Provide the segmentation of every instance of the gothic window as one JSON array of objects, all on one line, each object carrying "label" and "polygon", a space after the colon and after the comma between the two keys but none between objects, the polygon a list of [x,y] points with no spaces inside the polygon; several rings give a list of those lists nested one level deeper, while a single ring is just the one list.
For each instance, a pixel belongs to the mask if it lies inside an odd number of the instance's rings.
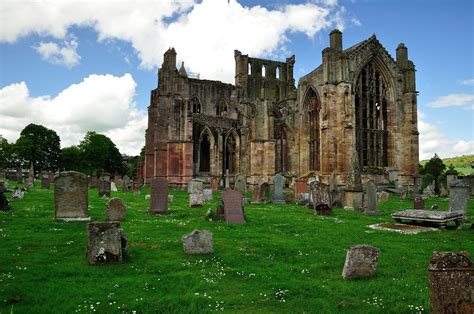
[{"label": "gothic window", "polygon": [[318,98],[315,92],[311,89],[308,94],[306,99],[305,106],[308,108],[309,120],[309,169],[312,171],[320,171],[320,134],[319,115],[321,106]]},{"label": "gothic window", "polygon": [[275,169],[276,173],[283,172],[289,172],[288,151],[288,147],[287,134],[282,124],[278,124],[275,128],[275,137],[276,141],[275,148],[275,160],[276,158]]},{"label": "gothic window", "polygon": [[209,136],[206,132],[202,137],[200,144],[200,160],[199,171],[202,172],[210,172],[210,143]]},{"label": "gothic window", "polygon": [[200,114],[201,112],[201,105],[199,101],[200,100],[195,97],[191,100],[191,105],[192,111],[193,113]]},{"label": "gothic window", "polygon": [[369,62],[361,71],[357,79],[355,92],[356,144],[361,166],[383,167],[388,165],[387,146],[388,135],[387,126],[387,85],[379,70],[372,62]]},{"label": "gothic window", "polygon": [[216,106],[216,116],[223,116],[227,115],[228,109],[228,107],[226,102],[222,97],[218,102]]},{"label": "gothic window", "polygon": [[265,65],[262,65],[262,77],[265,77],[266,75],[266,69]]}]

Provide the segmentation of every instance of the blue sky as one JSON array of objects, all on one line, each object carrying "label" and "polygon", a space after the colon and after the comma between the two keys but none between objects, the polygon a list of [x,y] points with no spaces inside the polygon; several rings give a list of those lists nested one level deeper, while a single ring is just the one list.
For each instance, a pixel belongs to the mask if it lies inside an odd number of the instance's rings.
[{"label": "blue sky", "polygon": [[80,1],[49,1],[47,5],[36,2],[0,0],[0,134],[12,142],[17,139],[21,130],[29,123],[39,123],[56,130],[61,137],[63,147],[78,144],[87,130],[95,130],[110,136],[124,154],[137,154],[143,145],[150,90],[157,86],[156,72],[165,50],[172,45],[176,48],[179,61],[184,61],[188,71],[200,73],[201,78],[214,79],[233,83],[233,49],[255,57],[281,59],[296,54],[295,79],[308,73],[321,63],[321,50],[328,46],[328,34],[334,28],[342,28],[345,49],[374,34],[393,57],[397,46],[401,41],[409,48],[409,57],[416,65],[419,115],[420,155],[424,159],[436,153],[443,157],[474,153],[474,1],[376,1],[372,0],[276,1],[176,0],[172,2],[147,0],[134,2],[108,0],[95,3]]}]

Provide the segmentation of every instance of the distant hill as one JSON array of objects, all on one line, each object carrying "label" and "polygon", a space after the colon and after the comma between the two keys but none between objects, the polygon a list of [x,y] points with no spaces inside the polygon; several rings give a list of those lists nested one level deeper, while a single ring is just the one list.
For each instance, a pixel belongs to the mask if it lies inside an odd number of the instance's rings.
[{"label": "distant hill", "polygon": [[[447,158],[442,158],[443,162],[447,167],[452,164],[458,171],[465,175],[472,174],[474,174],[474,170],[471,166],[471,163],[474,163],[474,155],[464,155],[455,157]],[[429,160],[423,160],[419,163],[423,165]]]}]

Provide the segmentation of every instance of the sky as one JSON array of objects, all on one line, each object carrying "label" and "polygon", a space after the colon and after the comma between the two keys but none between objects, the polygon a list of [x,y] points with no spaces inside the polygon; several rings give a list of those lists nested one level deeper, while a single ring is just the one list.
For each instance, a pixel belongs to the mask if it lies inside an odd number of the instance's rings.
[{"label": "sky", "polygon": [[202,78],[234,83],[234,48],[253,57],[281,60],[296,54],[295,81],[321,64],[321,51],[329,45],[329,32],[336,27],[343,32],[343,46],[347,48],[375,34],[380,42],[394,58],[397,45],[403,42],[408,48],[409,59],[415,63],[418,98],[418,127],[420,134],[420,159],[428,159],[436,153],[443,158],[474,153],[474,0],[313,0],[305,1],[207,0],[103,0],[99,1],[35,0],[0,0],[0,134],[10,142],[15,142],[23,128],[30,123],[40,124],[57,131],[63,147],[79,144],[87,131],[95,131],[109,136],[123,154],[137,155],[143,147],[150,93],[157,85],[157,69],[161,65],[164,52],[170,47],[176,48],[178,66],[184,61],[187,72],[198,73]]}]

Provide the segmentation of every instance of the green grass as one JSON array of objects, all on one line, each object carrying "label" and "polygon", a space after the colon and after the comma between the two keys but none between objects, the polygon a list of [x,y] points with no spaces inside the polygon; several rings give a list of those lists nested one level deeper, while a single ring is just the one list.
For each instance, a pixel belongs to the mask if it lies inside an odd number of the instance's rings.
[{"label": "green grass", "polygon": [[[60,313],[87,312],[112,313],[117,312],[136,313],[195,313],[217,311],[251,313],[288,312],[296,313],[335,312],[375,313],[379,312],[406,313],[430,310],[427,266],[433,251],[455,251],[466,250],[474,254],[474,232],[465,224],[461,230],[450,229],[413,235],[406,235],[368,229],[369,224],[392,221],[389,214],[400,209],[411,208],[411,201],[392,197],[386,203],[380,204],[382,215],[373,217],[337,208],[331,217],[315,216],[312,210],[296,205],[248,205],[245,210],[248,221],[246,225],[228,225],[223,222],[210,222],[203,220],[208,207],[216,208],[220,193],[215,193],[213,201],[205,204],[203,208],[188,208],[187,192],[173,189],[174,201],[170,204],[171,216],[149,216],[145,192],[140,195],[116,192],[113,196],[122,197],[128,206],[126,218],[121,225],[129,239],[129,258],[124,264],[109,266],[89,266],[85,261],[86,239],[86,223],[72,222],[67,223],[54,220],[53,190],[42,190],[37,187],[26,194],[25,199],[12,201],[13,211],[0,213],[0,313]],[[381,248],[381,253],[376,276],[367,280],[344,281],[341,277],[347,246],[364,243]],[[186,256],[182,251],[181,236],[197,228],[213,231],[215,254],[207,256]],[[97,190],[89,190],[90,215],[95,220],[103,220],[106,200],[97,197]],[[447,210],[448,200],[439,198],[426,201],[427,208],[436,202],[442,210]],[[469,202],[469,222],[474,218],[474,199]]]}]

